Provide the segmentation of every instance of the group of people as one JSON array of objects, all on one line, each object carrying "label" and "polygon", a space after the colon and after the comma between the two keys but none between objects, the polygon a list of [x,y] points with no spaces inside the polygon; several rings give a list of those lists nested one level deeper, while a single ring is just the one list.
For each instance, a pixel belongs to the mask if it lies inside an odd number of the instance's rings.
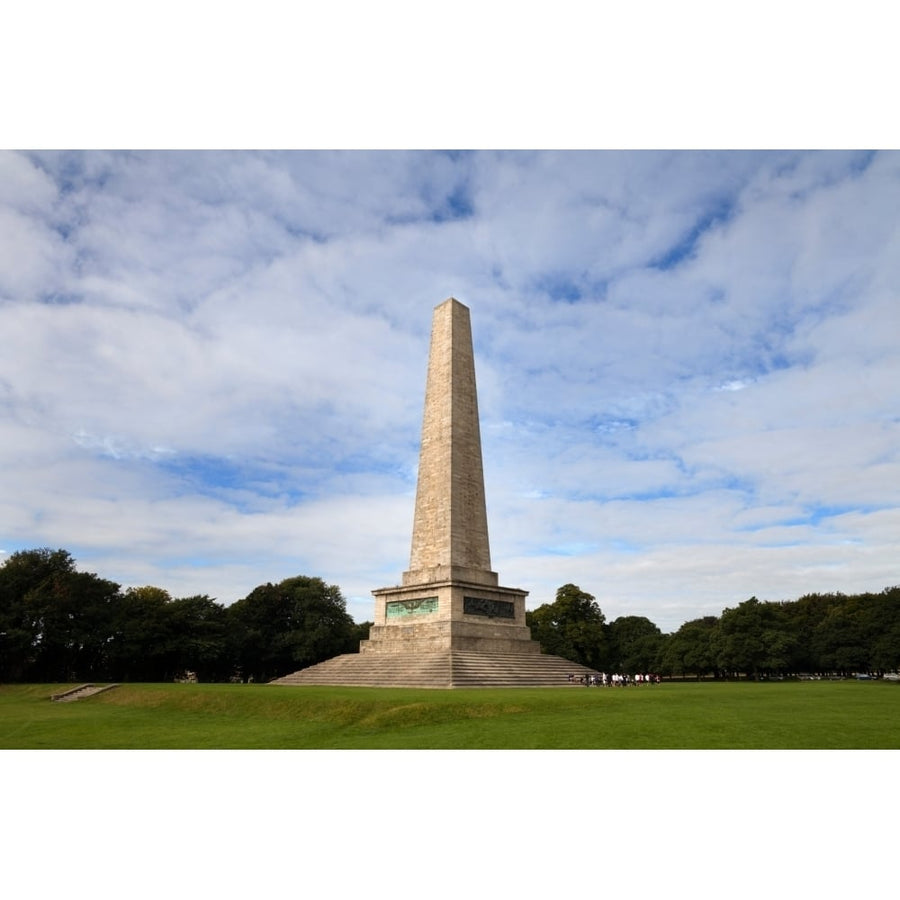
[{"label": "group of people", "polygon": [[[652,684],[659,684],[661,680],[659,674],[641,674],[629,675],[616,673],[610,674],[603,672],[599,674],[584,674],[577,681],[586,686],[595,686],[618,687],[633,685]],[[574,684],[576,679],[574,674],[568,674],[568,681]]]}]

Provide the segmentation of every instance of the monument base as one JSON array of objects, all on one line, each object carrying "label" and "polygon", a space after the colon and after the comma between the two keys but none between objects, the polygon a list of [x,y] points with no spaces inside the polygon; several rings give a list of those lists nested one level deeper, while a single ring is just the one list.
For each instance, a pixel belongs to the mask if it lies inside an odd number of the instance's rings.
[{"label": "monument base", "polygon": [[492,687],[560,687],[579,683],[580,677],[599,673],[559,657],[544,654],[525,623],[525,591],[492,585],[486,577],[470,581],[447,580],[412,583],[372,591],[376,598],[375,624],[371,626],[369,639],[361,641],[359,653],[342,655],[275,680],[274,685],[346,685],[379,687],[459,688]]},{"label": "monument base", "polygon": [[540,654],[540,644],[530,638],[530,629],[526,628],[495,627],[478,623],[456,622],[438,622],[396,626],[371,626],[369,639],[360,642],[360,654],[398,653],[428,653],[449,650],[459,650],[483,653],[518,654]]},{"label": "monument base", "polygon": [[374,687],[402,687],[444,689],[461,688],[504,688],[571,687],[580,684],[584,675],[599,675],[595,671],[562,658],[541,653],[483,653],[460,650],[443,650],[435,652],[377,652],[345,654],[275,680],[273,684],[292,686],[334,685]]},{"label": "monument base", "polygon": [[530,629],[525,624],[525,591],[489,583],[489,579],[468,581],[453,580],[412,583],[372,591],[376,599],[375,618],[368,640],[360,643],[360,653],[429,653],[448,650],[509,654],[540,654],[540,644],[531,639]]}]

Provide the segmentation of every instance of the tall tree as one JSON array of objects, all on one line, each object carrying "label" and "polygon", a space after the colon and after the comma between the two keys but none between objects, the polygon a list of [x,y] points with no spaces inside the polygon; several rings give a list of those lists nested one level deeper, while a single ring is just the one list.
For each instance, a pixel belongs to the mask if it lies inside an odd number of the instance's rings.
[{"label": "tall tree", "polygon": [[894,587],[877,594],[871,593],[842,597],[840,603],[835,604],[817,626],[812,637],[812,643],[820,657],[823,669],[846,673],[876,671],[895,668],[900,662],[900,588]]},{"label": "tall tree", "polygon": [[762,674],[786,671],[793,645],[793,640],[779,604],[761,602],[754,596],[733,609],[726,608],[721,616],[717,636],[717,663],[721,669],[731,672],[741,672],[758,679]]},{"label": "tall tree", "polygon": [[900,585],[886,589],[874,599],[877,610],[873,618],[872,653],[870,659],[872,666],[881,672],[900,670]]},{"label": "tall tree", "polygon": [[685,622],[674,634],[668,636],[663,653],[661,667],[665,674],[694,675],[699,679],[704,676],[717,673],[716,652],[713,644],[718,631],[719,619],[713,615]]},{"label": "tall tree", "polygon": [[165,655],[167,674],[175,677],[186,671],[194,671],[200,681],[226,680],[231,673],[226,651],[227,614],[225,608],[205,594],[171,600],[165,607],[166,630],[168,635]]},{"label": "tall tree", "polygon": [[172,599],[168,592],[156,586],[128,587],[120,601],[115,619],[109,651],[113,679],[119,681],[169,681],[174,674],[168,660],[169,646],[172,639],[171,625],[167,608]]},{"label": "tall tree", "polygon": [[104,677],[107,670],[107,649],[110,633],[110,622],[120,587],[93,574],[76,571],[74,560],[67,551],[42,549],[15,552],[0,568],[0,645],[2,677],[44,681],[68,681]]},{"label": "tall tree", "polygon": [[67,551],[42,548],[15,552],[0,565],[0,680],[19,680],[27,677],[36,660],[43,628],[43,617],[39,594],[46,592],[53,578],[75,572],[75,562]]},{"label": "tall tree", "polygon": [[664,643],[664,637],[658,627],[645,616],[622,616],[610,623],[608,630],[610,646],[610,666],[615,671],[630,674],[655,672],[659,669],[660,656]]},{"label": "tall tree", "polygon": [[526,620],[531,629],[533,639],[537,640],[546,653],[559,656],[595,669],[604,668],[608,658],[605,628],[605,617],[593,596],[571,583],[558,588],[554,602],[542,605],[526,614]]},{"label": "tall tree", "polygon": [[805,595],[794,601],[782,603],[781,607],[785,622],[794,640],[789,663],[790,670],[796,673],[819,672],[826,668],[821,658],[821,644],[816,639],[816,634],[831,611],[842,604],[847,598],[841,594],[824,594],[815,593]]},{"label": "tall tree", "polygon": [[314,664],[337,655],[358,650],[357,628],[352,618],[346,611],[346,602],[337,585],[327,585],[321,578],[297,576],[274,585],[270,583],[256,588],[247,596],[228,607],[228,618],[232,641],[237,653],[234,661],[244,677],[252,676],[257,680],[268,680]]}]

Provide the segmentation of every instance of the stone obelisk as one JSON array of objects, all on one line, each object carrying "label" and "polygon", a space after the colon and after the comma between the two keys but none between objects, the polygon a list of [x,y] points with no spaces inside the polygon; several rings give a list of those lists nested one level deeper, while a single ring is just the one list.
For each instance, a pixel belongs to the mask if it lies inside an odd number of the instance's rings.
[{"label": "stone obelisk", "polygon": [[282,685],[349,685],[427,687],[436,688],[499,686],[516,687],[563,686],[582,673],[597,674],[574,662],[542,653],[525,622],[525,590],[498,586],[498,575],[491,570],[472,339],[469,309],[452,297],[434,309],[409,570],[403,573],[401,584],[375,590],[375,617],[367,639],[360,642],[360,652],[341,655],[275,680]]},{"label": "stone obelisk", "polygon": [[409,571],[403,575],[403,584],[458,580],[497,585],[497,575],[491,571],[474,360],[469,308],[450,298],[435,309],[432,329]]},{"label": "stone obelisk", "polygon": [[362,642],[361,653],[460,650],[494,653],[540,653],[539,643],[532,641],[525,623],[525,590],[499,587],[497,574],[491,570],[473,348],[469,308],[452,297],[434,309],[410,560],[400,585],[372,591],[376,599],[375,618],[368,641]]}]

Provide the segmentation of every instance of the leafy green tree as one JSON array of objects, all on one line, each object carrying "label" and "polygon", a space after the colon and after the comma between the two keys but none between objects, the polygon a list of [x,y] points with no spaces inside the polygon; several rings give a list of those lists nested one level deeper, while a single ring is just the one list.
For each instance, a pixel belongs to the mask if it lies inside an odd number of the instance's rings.
[{"label": "leafy green tree", "polygon": [[357,628],[346,608],[346,602],[337,585],[327,585],[321,578],[297,576],[274,585],[270,583],[256,588],[247,596],[228,607],[228,622],[232,647],[236,651],[233,662],[243,676],[266,681],[312,665],[337,655],[358,650]]},{"label": "leafy green tree", "polygon": [[793,647],[793,639],[788,629],[779,604],[761,602],[754,596],[734,609],[725,609],[720,619],[716,642],[718,667],[729,672],[741,672],[758,679],[762,674],[786,671]]},{"label": "leafy green tree", "polygon": [[352,641],[357,647],[360,642],[368,639],[369,637],[371,627],[375,624],[371,621],[364,621],[363,623],[354,623]]},{"label": "leafy green tree", "polygon": [[113,624],[113,629],[109,652],[111,661],[112,678],[117,681],[140,681],[149,682],[171,680],[167,656],[172,635],[167,609],[172,597],[164,589],[153,586],[129,587],[121,598]]},{"label": "leafy green tree", "polygon": [[128,681],[171,681],[186,671],[194,671],[201,681],[226,680],[231,668],[228,652],[227,617],[225,608],[204,594],[174,600],[166,590],[153,586],[127,588],[120,601],[110,644],[111,669],[115,680]]},{"label": "leafy green tree", "polygon": [[707,616],[686,622],[673,634],[669,636],[664,648],[660,667],[665,674],[694,675],[698,680],[704,676],[717,673],[716,654],[714,642],[718,630],[719,618],[714,616]]},{"label": "leafy green tree", "polygon": [[845,673],[889,670],[896,668],[900,661],[900,588],[894,587],[877,594],[868,593],[849,596],[838,595],[840,600],[831,606],[814,631],[811,642],[821,661],[823,669]]},{"label": "leafy green tree", "polygon": [[873,617],[872,629],[873,633],[870,662],[873,667],[881,672],[900,670],[900,585],[886,589],[874,599],[877,609]]},{"label": "leafy green tree", "polygon": [[540,643],[543,651],[595,669],[604,667],[608,658],[605,617],[594,597],[573,584],[566,584],[558,589],[554,603],[544,604],[526,614],[526,622],[531,629],[532,638]]},{"label": "leafy green tree", "polygon": [[73,558],[66,550],[40,549],[15,552],[0,568],[0,668],[4,679],[51,681],[83,680],[103,677],[107,670],[107,650],[110,616],[118,596],[119,586],[94,574],[77,572]]},{"label": "leafy green tree", "polygon": [[169,601],[165,607],[165,629],[167,636],[165,652],[166,678],[175,677],[186,671],[194,671],[200,681],[213,681],[226,680],[231,673],[227,652],[227,614],[225,608],[206,595],[197,595]]},{"label": "leafy green tree", "polygon": [[52,579],[75,572],[75,562],[67,551],[41,548],[14,552],[0,566],[0,680],[7,681],[25,679],[36,663],[43,626],[43,613],[40,602],[40,593],[47,592]]},{"label": "leafy green tree", "polygon": [[797,601],[785,602],[781,606],[785,622],[793,638],[793,644],[788,667],[793,673],[820,672],[830,667],[824,664],[821,655],[821,642],[816,640],[817,631],[828,616],[831,610],[841,605],[846,598],[841,594],[823,594],[815,593],[802,596]]},{"label": "leafy green tree", "polygon": [[611,622],[608,629],[610,666],[614,671],[630,674],[656,672],[659,668],[660,657],[664,642],[664,637],[658,627],[645,616],[622,616]]}]

